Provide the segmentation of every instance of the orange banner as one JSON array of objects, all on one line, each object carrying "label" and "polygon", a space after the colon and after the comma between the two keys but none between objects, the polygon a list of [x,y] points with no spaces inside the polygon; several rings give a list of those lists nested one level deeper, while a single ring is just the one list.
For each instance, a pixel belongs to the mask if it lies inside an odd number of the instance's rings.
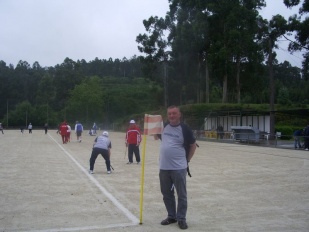
[{"label": "orange banner", "polygon": [[144,134],[147,135],[161,134],[163,130],[163,123],[162,116],[160,115],[153,115],[145,114],[144,121]]}]

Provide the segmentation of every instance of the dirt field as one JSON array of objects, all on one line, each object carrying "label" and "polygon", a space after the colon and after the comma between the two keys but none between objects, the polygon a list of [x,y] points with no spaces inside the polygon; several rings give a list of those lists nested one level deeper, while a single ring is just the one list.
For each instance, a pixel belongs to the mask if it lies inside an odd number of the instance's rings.
[{"label": "dirt field", "polygon": [[[112,164],[114,171],[108,176],[102,157],[98,157],[93,175],[88,174],[90,155],[94,136],[84,135],[82,143],[77,143],[74,133],[70,143],[62,145],[60,136],[51,130],[46,136],[43,130],[35,130],[30,135],[26,130],[23,135],[19,130],[9,130],[0,135],[0,231],[39,231],[43,232],[64,231],[124,231],[128,232],[181,231],[176,224],[161,226],[159,222],[167,216],[159,188],[158,171],[158,157],[159,141],[154,141],[151,135],[147,137],[146,145],[144,199],[142,225],[140,225],[140,206],[141,164],[127,165],[125,157],[124,133],[110,132],[112,143]],[[192,178],[187,178],[188,190],[188,202],[189,206],[187,215],[188,231],[217,231],[246,232],[250,231],[309,232],[309,152],[294,150],[199,141],[200,146],[190,164]]]}]

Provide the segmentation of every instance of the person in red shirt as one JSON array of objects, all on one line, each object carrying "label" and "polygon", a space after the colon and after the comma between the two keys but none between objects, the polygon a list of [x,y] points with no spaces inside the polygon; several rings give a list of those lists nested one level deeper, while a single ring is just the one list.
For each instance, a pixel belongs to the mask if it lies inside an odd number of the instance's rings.
[{"label": "person in red shirt", "polygon": [[60,126],[59,128],[60,134],[61,135],[63,144],[66,144],[67,142],[67,129],[68,131],[67,123],[64,121]]},{"label": "person in red shirt", "polygon": [[129,162],[126,164],[132,164],[133,162],[133,153],[135,154],[135,158],[138,165],[139,164],[141,160],[140,159],[140,155],[139,146],[141,142],[142,139],[140,130],[138,126],[136,125],[134,120],[131,120],[130,123],[128,130],[127,128],[126,136],[125,141],[126,139],[126,146],[128,149],[128,156]]}]

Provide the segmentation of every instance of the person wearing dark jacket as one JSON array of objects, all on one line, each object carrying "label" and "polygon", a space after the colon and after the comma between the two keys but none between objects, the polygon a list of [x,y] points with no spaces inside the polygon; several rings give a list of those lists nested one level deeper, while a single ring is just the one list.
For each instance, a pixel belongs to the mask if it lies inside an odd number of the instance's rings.
[{"label": "person wearing dark jacket", "polygon": [[126,146],[128,149],[128,158],[129,162],[126,164],[132,164],[133,162],[133,153],[134,153],[137,164],[139,164],[141,160],[140,157],[139,145],[140,145],[142,139],[141,137],[141,133],[139,128],[136,124],[134,120],[131,120],[130,123],[129,128],[127,129],[125,141]]},{"label": "person wearing dark jacket", "polygon": [[305,150],[307,150],[308,152],[309,148],[309,122],[308,124],[304,130],[304,134],[305,146]]},{"label": "person wearing dark jacket", "polygon": [[293,135],[294,139],[294,148],[297,149],[297,145],[299,149],[300,147],[301,149],[300,138],[302,135],[302,131],[301,129],[299,130],[294,131]]},{"label": "person wearing dark jacket", "polygon": [[46,123],[45,122],[44,127],[45,134],[47,134],[48,130],[48,124]]},{"label": "person wearing dark jacket", "polygon": [[0,130],[2,133],[3,134],[4,134],[3,129],[2,123],[0,123]]}]

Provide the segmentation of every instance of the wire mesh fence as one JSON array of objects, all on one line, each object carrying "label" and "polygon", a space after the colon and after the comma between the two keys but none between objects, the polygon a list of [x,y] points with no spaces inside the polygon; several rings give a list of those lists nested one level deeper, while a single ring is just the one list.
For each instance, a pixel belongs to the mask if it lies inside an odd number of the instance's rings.
[{"label": "wire mesh fence", "polygon": [[272,135],[268,133],[262,132],[254,134],[255,133],[236,133],[232,131],[218,132],[213,130],[208,131],[200,130],[194,130],[195,137],[199,140],[209,141],[223,143],[237,143],[251,145],[262,146],[282,148],[291,149],[298,149],[305,150],[305,139],[309,139],[304,136],[300,136],[294,137],[293,135],[289,135],[281,134],[280,132]]}]

